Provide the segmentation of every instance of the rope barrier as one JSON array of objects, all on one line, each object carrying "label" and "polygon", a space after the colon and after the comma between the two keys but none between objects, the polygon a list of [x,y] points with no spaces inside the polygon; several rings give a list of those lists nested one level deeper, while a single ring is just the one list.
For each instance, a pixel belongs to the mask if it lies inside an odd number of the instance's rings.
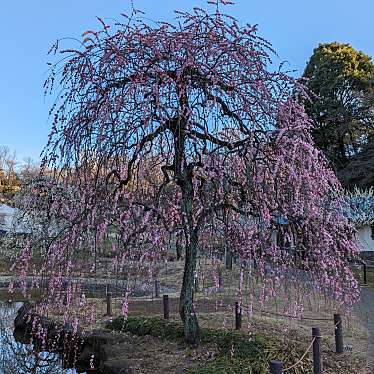
[{"label": "rope barrier", "polygon": [[[301,320],[320,321],[332,321],[335,319],[329,318],[320,318],[304,317],[300,317],[273,312],[257,308],[252,306],[252,309],[257,311],[262,313],[269,314],[285,318],[293,319],[303,321]],[[231,308],[231,305],[217,305],[217,308]],[[243,309],[247,309],[247,310],[251,309],[248,305],[241,304],[240,307]],[[341,322],[337,322],[334,326],[335,327]]]},{"label": "rope barrier", "polygon": [[[319,333],[318,336],[314,335],[312,340],[307,348],[304,353],[296,363],[285,369],[281,371],[283,373],[287,372],[299,366],[304,360],[308,353],[311,349],[313,345],[317,338],[322,338],[322,337]],[[304,317],[306,318],[301,317],[301,318],[293,316],[287,315],[266,311],[261,312],[265,312],[279,316],[284,317],[303,320],[304,319],[316,321],[332,321],[335,319],[327,318],[318,318]],[[240,307],[242,309],[249,309],[251,308],[247,305],[241,304]],[[334,323],[334,328],[336,329],[337,327],[342,321],[336,321],[338,322]],[[221,305],[218,306],[221,307],[225,307],[227,306]],[[253,308],[251,309],[257,309],[255,308],[251,307]]]},{"label": "rope barrier", "polygon": [[[300,317],[273,312],[252,307],[252,309],[253,309],[262,313],[269,314],[281,317],[286,318],[301,320],[321,321],[333,321],[333,319],[329,318],[320,318],[304,317]],[[241,305],[243,309],[250,309],[250,307],[245,305]]]},{"label": "rope barrier", "polygon": [[286,372],[300,365],[300,364],[304,359],[311,348],[317,337],[314,337],[311,342],[309,346],[305,352],[302,356],[296,363],[289,367],[283,370],[282,371],[282,372]]}]

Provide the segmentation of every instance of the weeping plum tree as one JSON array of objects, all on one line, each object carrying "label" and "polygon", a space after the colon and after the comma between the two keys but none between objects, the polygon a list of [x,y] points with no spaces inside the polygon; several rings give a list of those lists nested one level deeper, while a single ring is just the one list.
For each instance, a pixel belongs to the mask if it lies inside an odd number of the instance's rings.
[{"label": "weeping plum tree", "polygon": [[[271,45],[257,35],[256,27],[239,25],[236,20],[215,10],[212,14],[196,7],[192,12],[177,12],[177,22],[149,24],[134,14],[111,26],[100,20],[102,27],[97,31],[86,31],[78,49],[62,49],[56,44],[52,51],[65,57],[53,67],[45,89],[51,91],[57,79],[59,89],[58,100],[52,109],[54,119],[49,141],[45,151],[45,165],[55,169],[57,175],[48,182],[66,186],[72,192],[69,200],[56,193],[50,201],[50,215],[63,215],[61,227],[46,247],[45,263],[34,271],[49,277],[45,303],[52,302],[57,305],[58,286],[74,272],[75,260],[85,240],[94,229],[96,244],[108,232],[115,232],[119,239],[114,247],[116,267],[122,268],[125,260],[136,259],[137,267],[161,259],[173,234],[183,245],[185,262],[179,308],[187,342],[195,344],[199,341],[199,329],[194,302],[193,286],[198,248],[214,251],[213,240],[222,237],[235,255],[246,261],[256,260],[260,274],[265,274],[265,263],[272,264],[270,274],[275,281],[265,283],[267,296],[276,291],[280,281],[288,269],[300,264],[309,271],[317,289],[323,285],[341,302],[352,303],[357,295],[356,283],[347,264],[356,254],[356,247],[352,239],[353,231],[329,197],[340,188],[324,157],[313,145],[310,134],[311,122],[300,103],[304,96],[303,87],[279,70],[271,71]],[[289,229],[283,236],[297,243],[297,256],[272,239],[274,232],[285,230],[279,224],[279,219],[287,220]],[[22,267],[29,263],[35,243],[31,239],[18,258]],[[72,295],[64,304],[64,310],[69,311]],[[127,291],[122,310],[127,313]],[[41,195],[35,192],[30,199],[40,199]],[[26,199],[25,206],[36,206]]]}]

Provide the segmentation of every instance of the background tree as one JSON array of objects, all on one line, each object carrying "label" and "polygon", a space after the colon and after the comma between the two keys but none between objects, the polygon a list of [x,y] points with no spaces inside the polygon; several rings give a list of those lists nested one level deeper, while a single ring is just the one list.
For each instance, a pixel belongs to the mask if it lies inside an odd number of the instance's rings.
[{"label": "background tree", "polygon": [[308,78],[307,85],[313,94],[311,102],[306,105],[306,111],[314,121],[316,125],[313,135],[316,144],[328,157],[336,171],[343,169],[354,156],[358,154],[367,143],[369,137],[374,134],[374,65],[370,57],[361,52],[357,51],[348,44],[342,44],[334,42],[319,45],[315,50],[308,63],[303,76]]},{"label": "background tree", "polygon": [[25,185],[33,180],[37,178],[40,172],[40,166],[36,161],[29,157],[24,159],[22,164],[20,165],[18,173],[21,185]]},{"label": "background tree", "polygon": [[[288,269],[296,266],[295,256],[277,245],[271,238],[280,216],[287,220],[297,234],[304,267],[310,270],[316,289],[327,288],[340,302],[351,303],[357,296],[356,283],[347,262],[358,254],[347,221],[335,208],[326,209],[326,201],[331,191],[339,190],[339,185],[322,154],[313,147],[310,134],[311,122],[300,103],[291,98],[297,96],[302,102],[303,88],[282,72],[268,70],[271,48],[269,43],[257,36],[256,27],[240,27],[236,20],[217,11],[212,14],[196,7],[191,13],[178,12],[178,23],[149,24],[134,15],[116,23],[114,31],[101,20],[102,30],[85,32],[80,49],[60,49],[56,43],[54,50],[65,54],[64,62],[53,67],[46,89],[51,90],[57,78],[60,83],[58,104],[52,108],[54,115],[50,140],[45,151],[44,164],[57,171],[54,180],[61,186],[60,192],[73,190],[68,199],[57,192],[44,209],[68,217],[67,223],[50,242],[46,250],[45,263],[35,268],[29,265],[35,248],[32,237],[20,253],[19,268],[25,275],[25,266],[32,273],[45,275],[32,282],[38,286],[41,278],[49,280],[43,302],[37,306],[46,308],[53,299],[55,309],[59,304],[57,287],[74,272],[75,260],[87,237],[95,230],[95,247],[108,231],[115,232],[118,239],[113,267],[122,269],[125,261],[134,260],[136,269],[160,259],[167,250],[171,234],[182,230],[185,261],[179,308],[187,342],[195,344],[199,341],[199,327],[194,304],[194,281],[198,248],[213,253],[212,239],[230,243],[230,251],[245,262],[256,260],[260,274],[265,274],[265,265],[271,266],[273,281],[265,283],[269,295],[276,292]],[[67,317],[72,297],[59,305]],[[38,208],[32,201],[41,195],[30,194],[28,205]],[[127,290],[123,310],[127,314]]]},{"label": "background tree", "polygon": [[0,146],[0,192],[8,196],[12,196],[16,192],[19,190],[20,181],[16,171],[17,160],[16,159],[16,153],[11,151],[7,146]]},{"label": "background tree", "polygon": [[374,186],[374,137],[369,138],[367,143],[357,155],[355,155],[345,168],[341,169],[338,173],[339,179],[345,187],[352,189],[352,187],[356,186],[360,188],[370,188]]},{"label": "background tree", "polygon": [[368,225],[372,225],[374,221],[374,188],[372,187],[368,189],[361,189],[357,187],[352,191],[347,192],[344,201],[343,207],[344,213],[353,224],[357,227],[362,227]]}]

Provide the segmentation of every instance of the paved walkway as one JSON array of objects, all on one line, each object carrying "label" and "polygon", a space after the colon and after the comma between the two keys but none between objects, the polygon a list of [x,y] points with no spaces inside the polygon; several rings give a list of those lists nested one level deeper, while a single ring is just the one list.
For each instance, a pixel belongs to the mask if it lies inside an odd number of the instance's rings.
[{"label": "paved walkway", "polygon": [[362,321],[365,326],[367,327],[369,335],[368,340],[368,351],[367,366],[369,369],[368,373],[374,374],[374,289],[368,288],[361,288],[361,300],[358,306],[358,311]]}]

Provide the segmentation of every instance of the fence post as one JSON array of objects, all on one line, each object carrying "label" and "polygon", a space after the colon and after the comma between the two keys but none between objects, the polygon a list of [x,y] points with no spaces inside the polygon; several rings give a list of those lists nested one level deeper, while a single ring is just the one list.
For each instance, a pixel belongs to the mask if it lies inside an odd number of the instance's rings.
[{"label": "fence post", "polygon": [[277,360],[272,360],[270,363],[270,373],[273,374],[282,374],[283,366],[282,362]]},{"label": "fence post", "polygon": [[157,280],[155,280],[155,297],[158,298],[160,297],[160,282]]},{"label": "fence post", "polygon": [[221,268],[220,268],[218,272],[218,281],[219,291],[222,291],[223,287],[223,272]]},{"label": "fence post", "polygon": [[367,266],[365,262],[363,262],[363,278],[365,279],[363,279],[365,286],[367,283]]},{"label": "fence post", "polygon": [[232,270],[232,263],[233,261],[231,251],[228,249],[226,249],[225,258],[225,266],[227,270]]},{"label": "fence post", "polygon": [[168,295],[163,295],[163,305],[164,319],[169,319],[170,317],[170,308],[169,299]]},{"label": "fence post", "polygon": [[197,293],[199,292],[199,280],[197,276],[198,275],[195,275],[194,280],[194,292]]},{"label": "fence post", "polygon": [[321,349],[321,340],[320,329],[318,328],[312,328],[312,338],[314,339],[313,346],[313,363],[314,369],[313,373],[316,374],[322,374],[323,372]]},{"label": "fence post", "polygon": [[336,349],[336,353],[343,353],[344,348],[343,345],[343,335],[342,318],[340,314],[334,314],[334,319],[335,337]]},{"label": "fence post", "polygon": [[67,293],[64,289],[62,292],[61,290],[61,294],[62,302],[63,306],[67,306]]},{"label": "fence post", "polygon": [[240,302],[235,302],[235,329],[237,330],[241,329],[242,321],[242,309],[239,303]]},{"label": "fence post", "polygon": [[107,311],[106,315],[108,316],[112,316],[112,292],[107,292],[106,297],[106,301]]}]

